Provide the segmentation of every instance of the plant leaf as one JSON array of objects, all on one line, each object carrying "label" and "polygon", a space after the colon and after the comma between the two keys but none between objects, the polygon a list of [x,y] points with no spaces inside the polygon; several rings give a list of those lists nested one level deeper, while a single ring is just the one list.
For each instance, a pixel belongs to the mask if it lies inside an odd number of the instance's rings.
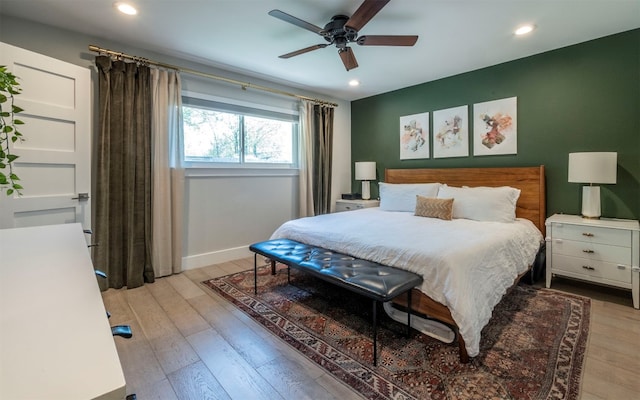
[{"label": "plant leaf", "polygon": [[8,196],[12,194],[13,194],[14,190],[12,189],[7,189],[6,194]]}]

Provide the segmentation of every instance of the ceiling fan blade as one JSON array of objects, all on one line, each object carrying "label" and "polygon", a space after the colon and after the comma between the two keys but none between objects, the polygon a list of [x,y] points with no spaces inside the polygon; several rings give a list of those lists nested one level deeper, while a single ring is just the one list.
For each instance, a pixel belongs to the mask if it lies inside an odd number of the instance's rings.
[{"label": "ceiling fan blade", "polygon": [[359,37],[356,41],[358,45],[373,46],[413,46],[417,42],[418,36],[414,35],[368,35]]},{"label": "ceiling fan blade", "polygon": [[316,45],[311,46],[296,51],[281,55],[278,57],[281,58],[286,59],[302,54],[318,49],[328,46],[328,44],[318,44]]},{"label": "ceiling fan blade", "polygon": [[345,24],[345,29],[356,31],[360,31],[364,25],[366,25],[387,3],[391,0],[365,0],[356,11],[349,19]]},{"label": "ceiling fan blade", "polygon": [[275,9],[268,12],[268,14],[283,21],[287,22],[320,35],[322,35],[323,29],[315,25],[283,12],[279,10]]},{"label": "ceiling fan blade", "polygon": [[341,59],[347,71],[354,69],[358,67],[358,64],[354,54],[351,49],[352,48],[346,47],[338,50]]}]

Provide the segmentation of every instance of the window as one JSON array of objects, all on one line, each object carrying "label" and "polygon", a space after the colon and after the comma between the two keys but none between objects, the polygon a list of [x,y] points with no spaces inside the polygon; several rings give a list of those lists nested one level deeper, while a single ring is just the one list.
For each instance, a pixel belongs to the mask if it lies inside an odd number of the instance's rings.
[{"label": "window", "polygon": [[232,167],[252,167],[256,168],[273,167],[295,168],[297,157],[298,116],[294,115],[215,101],[183,96],[184,159],[188,166]]}]

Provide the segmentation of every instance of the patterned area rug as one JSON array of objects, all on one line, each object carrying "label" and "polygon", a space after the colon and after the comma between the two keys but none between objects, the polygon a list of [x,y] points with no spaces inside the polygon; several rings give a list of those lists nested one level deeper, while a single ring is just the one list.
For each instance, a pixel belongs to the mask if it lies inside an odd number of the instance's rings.
[{"label": "patterned area rug", "polygon": [[372,365],[371,301],[292,269],[291,284],[287,284],[286,267],[279,267],[277,275],[272,276],[267,266],[258,268],[258,295],[253,295],[254,275],[252,270],[203,282],[313,361],[369,399],[578,399],[585,351],[589,328],[590,300],[582,297],[520,285],[514,288],[494,310],[493,317],[482,333],[480,354],[467,364],[459,363],[457,344],[445,344],[413,330],[410,338],[406,338],[406,327],[386,316],[383,310],[379,310],[378,349],[378,367]]}]

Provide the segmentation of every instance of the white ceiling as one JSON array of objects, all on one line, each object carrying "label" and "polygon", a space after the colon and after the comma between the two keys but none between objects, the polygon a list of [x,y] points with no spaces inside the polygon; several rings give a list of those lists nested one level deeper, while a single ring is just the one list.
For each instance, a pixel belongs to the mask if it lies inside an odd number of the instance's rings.
[{"label": "white ceiling", "polygon": [[[380,47],[351,45],[360,67],[346,72],[334,47],[327,47],[289,59],[278,59],[279,55],[324,42],[323,38],[311,32],[269,16],[268,11],[276,8],[322,28],[336,14],[352,15],[363,0],[130,0],[140,11],[135,17],[120,14],[113,7],[114,0],[0,0],[0,13],[35,21],[230,70],[347,100],[353,100],[437,79],[640,27],[640,0],[392,0],[360,31],[360,35],[420,35],[414,47]],[[522,23],[536,24],[536,30],[527,37],[516,37],[512,31]],[[361,86],[354,88],[346,85],[351,78],[361,80]]]}]

